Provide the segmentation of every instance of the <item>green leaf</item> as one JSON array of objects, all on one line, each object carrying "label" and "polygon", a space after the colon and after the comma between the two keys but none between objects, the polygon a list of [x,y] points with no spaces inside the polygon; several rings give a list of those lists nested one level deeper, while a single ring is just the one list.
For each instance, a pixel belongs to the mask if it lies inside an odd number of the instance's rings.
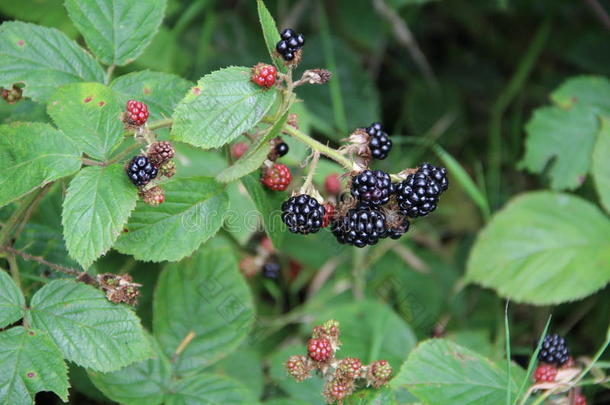
[{"label": "green leaf", "polygon": [[149,341],[155,353],[153,357],[145,361],[133,364],[111,373],[88,372],[93,384],[109,398],[119,403],[133,405],[158,405],[163,403],[165,394],[168,390],[171,383],[172,367],[169,360],[162,352],[155,338],[149,337]]},{"label": "green leaf", "polygon": [[387,387],[383,387],[379,389],[370,388],[359,390],[346,398],[345,405],[377,405],[381,404],[386,405],[396,405],[397,403],[394,393]]},{"label": "green leaf", "polygon": [[198,371],[210,365],[231,352],[246,338],[251,328],[254,317],[254,311],[251,293],[237,266],[235,255],[229,244],[221,239],[213,239],[204,249],[200,249],[193,257],[167,266],[160,276],[155,294],[153,314],[154,332],[166,354],[171,357],[190,332],[194,333],[194,337],[175,360],[174,365],[176,372],[182,375]]},{"label": "green leaf", "polygon": [[[435,339],[423,342],[411,353],[408,359],[403,365],[399,373],[390,383],[393,388],[405,387],[423,402],[430,405],[462,404],[477,405],[499,404],[504,402],[506,395],[507,377],[505,368],[498,366],[487,359],[470,350],[443,339]],[[515,382],[511,381],[510,386],[513,393],[518,389]]]},{"label": "green leaf", "polygon": [[610,118],[606,117],[601,117],[601,126],[597,141],[593,152],[592,171],[597,191],[600,197],[601,204],[602,204],[608,213],[610,213],[610,127]]},{"label": "green leaf", "polygon": [[283,193],[273,193],[264,189],[259,180],[259,176],[255,173],[241,178],[242,183],[248,192],[261,216],[263,226],[273,245],[277,249],[281,248],[286,232],[286,228],[281,218],[281,203],[288,197]]},{"label": "green leaf", "polygon": [[64,203],[62,216],[65,242],[70,256],[79,262],[83,268],[87,268],[98,258],[109,250],[122,231],[128,219],[131,212],[136,206],[137,190],[129,181],[121,164],[115,164],[107,167],[93,166],[87,167],[79,172],[69,185]]},{"label": "green leaf", "polygon": [[121,105],[125,105],[129,99],[135,99],[146,103],[149,109],[150,116],[149,120],[155,120],[171,116],[176,106],[182,99],[184,95],[192,85],[191,82],[173,74],[164,73],[145,70],[145,71],[134,72],[119,77],[112,82],[110,86],[116,93]]},{"label": "green leaf", "polygon": [[34,403],[34,397],[37,392],[46,391],[51,391],[58,395],[63,401],[67,402],[69,385],[66,365],[63,360],[61,352],[48,336],[40,330],[27,330],[19,326],[0,332],[0,378],[0,405],[29,405]]},{"label": "green leaf", "polygon": [[92,0],[88,1],[66,0],[65,5],[72,20],[83,36],[88,46],[99,58],[104,64],[121,66],[129,63],[139,56],[150,43],[158,30],[164,16],[166,5],[166,0]]},{"label": "green leaf", "polygon": [[16,200],[35,189],[55,180],[75,173],[81,166],[81,153],[75,144],[60,131],[56,130],[49,125],[37,123],[16,123],[14,124],[0,126],[0,171],[2,175],[0,179],[0,207]]},{"label": "green leaf", "polygon": [[610,220],[592,204],[578,197],[566,194],[547,192],[534,192],[525,194],[511,201],[503,210],[496,214],[480,234],[471,252],[467,267],[466,281],[495,289],[500,295],[515,301],[540,305],[555,304],[582,298],[605,286],[610,279]]},{"label": "green leaf", "polygon": [[0,269],[0,328],[4,328],[20,319],[24,316],[25,300],[21,291],[6,271]]},{"label": "green leaf", "polygon": [[410,351],[415,347],[417,340],[411,328],[393,311],[387,305],[371,300],[365,300],[339,305],[316,315],[315,325],[321,324],[329,319],[335,319],[340,322],[342,344],[341,351],[341,357],[357,357],[366,363],[383,359],[388,361],[395,371],[405,359]]},{"label": "green leaf", "polygon": [[552,93],[551,98],[555,105],[537,109],[526,126],[527,137],[526,142],[526,153],[520,165],[530,171],[536,173],[541,173],[549,166],[548,172],[551,179],[551,187],[557,190],[577,188],[583,183],[591,165],[593,151],[599,131],[599,114],[610,114],[610,81],[604,78],[592,76],[585,76],[570,79]]},{"label": "green leaf", "polygon": [[277,93],[274,89],[263,89],[250,81],[250,69],[243,67],[230,67],[216,71],[201,78],[195,87],[190,90],[182,101],[177,107],[173,115],[174,121],[171,134],[173,140],[185,142],[204,149],[215,148],[222,146],[255,127],[271,107],[276,99]]},{"label": "green leaf", "polygon": [[163,187],[165,191],[165,202],[157,207],[152,207],[140,201],[127,224],[127,231],[120,236],[114,247],[122,253],[133,255],[136,259],[146,261],[177,261],[191,254],[204,242],[210,238],[218,231],[222,224],[228,207],[228,198],[222,186],[215,182],[212,178],[204,177],[193,177],[191,178],[176,178],[164,183]]},{"label": "green leaf", "polygon": [[258,404],[257,398],[250,392],[240,384],[232,380],[211,374],[201,374],[194,376],[178,380],[173,383],[170,389],[171,393],[166,398],[165,405],[216,405],[220,404],[227,405],[254,405]]},{"label": "green leaf", "polygon": [[259,352],[252,348],[241,347],[209,368],[204,371],[207,372],[228,377],[240,382],[250,390],[254,394],[259,398],[263,393],[264,383],[263,360]]},{"label": "green leaf", "polygon": [[260,167],[266,159],[271,149],[270,140],[280,135],[282,129],[288,117],[287,111],[273,126],[266,135],[260,138],[257,142],[250,146],[247,152],[238,160],[232,165],[221,172],[216,178],[218,181],[227,183],[238,179],[254,171]]},{"label": "green leaf", "polygon": [[114,93],[110,88],[98,83],[73,83],[59,88],[51,97],[48,107],[48,112],[57,126],[69,137],[77,143],[85,153],[94,158],[102,160],[106,160],[114,149],[122,141],[124,128],[120,118],[123,108],[119,103]]},{"label": "green leaf", "polygon": [[31,22],[47,27],[57,28],[71,38],[73,38],[77,35],[77,31],[68,17],[67,13],[63,5],[63,0],[22,0],[20,1],[12,1],[0,2],[0,12],[14,20],[19,20]]},{"label": "green leaf", "polygon": [[287,71],[286,65],[281,57],[277,55],[276,49],[276,45],[281,39],[274,18],[268,10],[263,0],[257,0],[257,9],[264,40],[270,56],[280,72],[286,73]]},{"label": "green leaf", "polygon": [[65,358],[87,368],[104,372],[117,370],[125,366],[150,357],[151,350],[139,320],[132,310],[125,306],[114,304],[108,301],[102,292],[88,285],[70,280],[56,280],[47,284],[35,293],[30,304],[30,309],[26,314],[26,319],[32,326],[46,331],[60,348]]},{"label": "green leaf", "polygon": [[74,42],[58,30],[21,22],[5,22],[0,27],[0,87],[9,87],[14,83],[20,82],[25,84],[24,95],[38,101],[46,102],[57,87],[69,83],[87,81],[96,81],[100,82],[104,80],[104,73],[99,64],[87,53]]}]

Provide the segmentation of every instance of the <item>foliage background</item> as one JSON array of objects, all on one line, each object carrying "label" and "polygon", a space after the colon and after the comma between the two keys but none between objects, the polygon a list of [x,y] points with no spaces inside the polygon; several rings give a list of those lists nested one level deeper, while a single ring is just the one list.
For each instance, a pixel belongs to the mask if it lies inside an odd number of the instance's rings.
[{"label": "foliage background", "polygon": [[[383,245],[367,251],[349,249],[329,242],[332,236],[326,232],[306,239],[289,234],[280,255],[284,275],[278,283],[259,276],[248,280],[256,300],[257,318],[265,332],[250,344],[212,368],[239,379],[266,399],[287,395],[318,404],[319,386],[289,384],[278,365],[297,351],[313,322],[332,315],[343,321],[347,345],[375,346],[381,335],[393,335],[370,358],[389,357],[396,370],[412,344],[402,329],[408,323],[419,340],[442,335],[493,359],[501,360],[504,350],[504,300],[493,291],[461,282],[471,246],[487,220],[486,208],[492,213],[520,192],[550,188],[549,176],[527,173],[519,163],[524,155],[525,127],[535,108],[549,104],[549,94],[568,78],[582,74],[610,75],[609,28],[587,1],[549,0],[442,0],[387,0],[388,9],[380,9],[378,1],[350,0],[308,1],[268,0],[267,5],[281,27],[293,26],[307,35],[303,68],[325,67],[336,73],[331,85],[299,89],[306,106],[299,111],[302,127],[335,144],[352,129],[381,119],[397,145],[390,158],[376,166],[391,172],[426,161],[440,162],[434,148],[440,146],[464,168],[480,190],[484,200],[475,201],[456,178],[431,218],[417,222],[398,246]],[[250,66],[269,59],[260,32],[255,1],[170,0],[162,29],[136,62],[117,69],[115,76],[144,69],[178,74],[194,82],[209,72],[228,65]],[[552,329],[567,335],[574,354],[591,354],[603,343],[610,317],[610,299],[607,287],[583,299],[549,307],[510,303],[512,355],[519,364],[526,365],[534,341],[542,331],[549,315],[553,314]],[[1,20],[18,19],[56,27],[83,44],[60,0],[0,1]],[[53,261],[67,265],[76,265],[53,242],[61,232],[61,218],[57,217],[59,200],[49,197],[26,232],[37,236],[22,243]],[[137,311],[146,327],[151,327],[152,293],[162,265],[138,262],[113,251],[94,264],[99,271],[131,272],[145,288]],[[224,164],[223,153],[199,152],[185,147],[180,153],[196,163],[182,167],[183,173],[215,175]],[[106,403],[80,368],[72,367],[71,404]],[[0,119],[5,123],[20,119],[50,122],[43,106],[27,101],[13,106],[0,103]],[[251,229],[240,228],[237,232],[223,232],[235,242],[235,258],[255,249]],[[589,176],[574,193],[596,203],[598,199],[593,182]],[[22,263],[32,279],[56,277],[40,266]],[[377,331],[371,318],[388,311],[393,320]],[[610,403],[609,393],[594,388],[586,393],[600,403]],[[296,280],[289,277],[288,258],[304,265]],[[296,145],[286,161],[296,166],[304,155]],[[405,22],[418,45],[404,39]],[[52,395],[38,394],[40,403],[55,403]],[[426,59],[414,64],[414,51]],[[40,285],[33,281],[28,287],[34,292]],[[318,176],[336,169],[330,165]],[[539,295],[548,294],[542,284]]]}]

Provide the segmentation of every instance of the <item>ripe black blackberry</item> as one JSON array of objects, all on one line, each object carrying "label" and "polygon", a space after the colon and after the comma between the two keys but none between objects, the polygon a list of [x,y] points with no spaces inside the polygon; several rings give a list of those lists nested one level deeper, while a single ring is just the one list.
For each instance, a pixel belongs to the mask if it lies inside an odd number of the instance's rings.
[{"label": "ripe black blackberry", "polygon": [[392,147],[392,142],[389,138],[388,134],[383,131],[383,127],[379,122],[371,124],[372,125],[365,129],[365,130],[369,137],[368,145],[371,152],[371,156],[376,159],[382,160],[387,157]]},{"label": "ripe black blackberry", "polygon": [[387,203],[391,195],[394,191],[394,187],[388,174],[380,170],[366,170],[352,178],[351,190],[351,194],[362,203],[366,205],[379,206]]},{"label": "ripe black blackberry", "polygon": [[272,261],[269,261],[263,265],[263,276],[267,278],[276,279],[279,277],[280,272],[281,268],[280,264],[276,261],[274,260],[270,260]]},{"label": "ripe black blackberry", "polygon": [[158,169],[151,163],[147,157],[143,156],[135,156],[129,163],[126,167],[126,171],[129,178],[135,186],[142,186],[148,183],[158,175]]},{"label": "ripe black blackberry", "polygon": [[324,207],[314,198],[306,194],[302,194],[291,197],[282,204],[282,213],[281,218],[291,232],[295,233],[306,234],[318,232],[323,225],[323,221],[326,211]]},{"label": "ripe black blackberry", "polygon": [[557,334],[553,334],[545,336],[538,355],[538,359],[543,362],[550,364],[554,364],[558,366],[561,366],[568,362],[569,356],[569,352],[564,338]]},{"label": "ripe black blackberry", "polygon": [[361,205],[361,206],[351,209],[344,216],[339,218],[332,222],[331,226],[331,230],[339,243],[352,245],[361,248],[367,245],[374,245],[382,238],[386,235],[386,219],[383,213],[372,208]]},{"label": "ripe black blackberry", "polygon": [[406,215],[405,215],[398,219],[398,224],[392,226],[388,223],[386,231],[383,236],[384,238],[388,237],[392,239],[399,239],[402,235],[408,231],[410,224]]},{"label": "ripe black blackberry", "polygon": [[448,188],[448,182],[446,176],[446,169],[433,166],[428,163],[423,163],[416,173],[408,175],[407,179],[403,181],[396,186],[396,195],[400,208],[405,212],[408,217],[413,218],[425,216],[436,209],[439,198],[442,192]]},{"label": "ripe black blackberry", "polygon": [[295,33],[292,29],[288,28],[283,30],[281,34],[281,40],[276,44],[276,48],[277,52],[281,55],[284,60],[289,62],[293,60],[297,52],[301,49],[305,42],[304,35]]},{"label": "ripe black blackberry", "polygon": [[289,146],[284,142],[281,142],[276,145],[274,149],[278,157],[282,157],[286,155],[287,154],[289,150]]}]

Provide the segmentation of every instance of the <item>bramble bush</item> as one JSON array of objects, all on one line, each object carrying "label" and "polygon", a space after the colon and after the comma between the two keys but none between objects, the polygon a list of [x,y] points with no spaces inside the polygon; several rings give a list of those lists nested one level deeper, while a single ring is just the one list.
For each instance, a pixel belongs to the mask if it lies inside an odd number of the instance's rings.
[{"label": "bramble bush", "polygon": [[[424,79],[410,86],[406,111],[413,135],[404,135],[377,121],[380,99],[348,43],[333,37],[324,2],[299,5],[311,11],[322,35],[312,37],[278,24],[262,0],[255,1],[260,29],[243,39],[267,50],[247,66],[234,66],[230,58],[194,83],[172,73],[148,70],[151,65],[170,70],[174,59],[188,57],[175,42],[209,2],[196,1],[179,13],[181,2],[161,0],[66,0],[63,6],[52,2],[26,16],[22,10],[33,2],[0,5],[1,13],[36,22],[4,21],[0,26],[0,84],[3,100],[0,133],[0,404],[117,403],[126,405],[247,404],[299,405],[308,404],[587,404],[610,383],[603,355],[610,341],[607,288],[610,272],[610,83],[603,75],[580,74],[558,81],[548,103],[535,106],[522,126],[524,105],[513,116],[514,138],[504,139],[503,117],[525,84],[551,33],[552,17],[542,22],[526,49],[510,82],[491,108],[487,169],[453,153],[466,138],[459,94],[452,85],[438,80],[409,30],[401,1],[374,0],[370,6],[340,4],[347,14],[339,25],[365,14],[354,44],[368,49],[381,28],[368,11],[375,10],[406,48]],[[548,182],[548,189],[514,186],[506,165],[524,143],[524,152],[515,166]],[[215,22],[210,10],[202,34],[209,42]],[[399,62],[382,66],[390,76],[402,71]],[[166,15],[176,19],[172,35],[162,23]],[[209,65],[194,56],[196,71]],[[220,40],[236,41],[229,29]],[[537,181],[521,174],[516,183]],[[288,22],[304,11],[296,6]],[[583,332],[566,334],[577,325]],[[456,140],[439,139],[446,132]]]}]

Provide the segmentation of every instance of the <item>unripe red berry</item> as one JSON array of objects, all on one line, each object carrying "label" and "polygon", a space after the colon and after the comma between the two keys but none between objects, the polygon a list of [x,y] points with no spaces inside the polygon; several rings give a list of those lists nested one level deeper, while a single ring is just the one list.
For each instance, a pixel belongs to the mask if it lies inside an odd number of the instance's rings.
[{"label": "unripe red berry", "polygon": [[324,185],[326,192],[332,195],[337,195],[341,193],[342,189],[341,182],[339,179],[339,175],[337,173],[333,173],[331,174],[330,174],[325,178]]},{"label": "unripe red berry", "polygon": [[307,346],[309,357],[313,360],[317,362],[325,362],[329,360],[333,356],[333,352],[331,344],[328,339],[324,338],[314,338],[309,340]]},{"label": "unripe red berry", "polygon": [[332,203],[328,202],[324,204],[325,210],[325,214],[323,218],[322,226],[323,228],[327,227],[330,223],[333,216],[334,216],[335,210],[334,206]]},{"label": "unripe red berry", "polygon": [[285,191],[291,183],[292,177],[291,173],[288,167],[282,164],[274,163],[271,167],[267,167],[263,169],[261,177],[261,182],[268,188],[274,191]]},{"label": "unripe red berry", "polygon": [[548,364],[540,364],[536,369],[534,373],[534,379],[536,383],[549,383],[554,381],[557,375],[558,371],[556,367],[552,365]]},{"label": "unripe red berry", "polygon": [[288,373],[298,382],[302,381],[310,376],[310,374],[312,367],[308,362],[306,357],[301,355],[295,355],[291,356],[285,364],[285,367]]},{"label": "unripe red berry", "polygon": [[231,150],[231,155],[234,159],[238,159],[242,157],[246,152],[248,150],[248,146],[249,145],[244,142],[239,142],[232,145]]},{"label": "unripe red berry", "polygon": [[126,107],[127,117],[127,121],[131,124],[137,126],[141,126],[145,124],[149,116],[148,108],[146,104],[135,100],[129,100]]},{"label": "unripe red berry", "polygon": [[259,63],[253,67],[252,72],[251,81],[261,87],[270,88],[275,84],[277,76],[277,70],[274,66],[262,63]]},{"label": "unripe red berry", "polygon": [[333,402],[343,403],[343,399],[350,394],[351,394],[352,390],[353,383],[339,379],[333,379],[327,383],[324,394],[325,394],[328,403],[335,403]]},{"label": "unripe red berry", "polygon": [[353,379],[359,376],[361,371],[362,365],[360,359],[351,357],[352,358],[348,358],[342,359],[337,368],[337,371],[341,377],[346,378]]},{"label": "unripe red berry", "polygon": [[370,366],[369,371],[367,378],[372,386],[378,388],[382,386],[389,381],[392,373],[392,368],[389,363],[385,360],[374,361]]},{"label": "unripe red berry", "polygon": [[577,394],[575,397],[574,405],[587,405],[587,401],[585,396],[581,394]]}]

